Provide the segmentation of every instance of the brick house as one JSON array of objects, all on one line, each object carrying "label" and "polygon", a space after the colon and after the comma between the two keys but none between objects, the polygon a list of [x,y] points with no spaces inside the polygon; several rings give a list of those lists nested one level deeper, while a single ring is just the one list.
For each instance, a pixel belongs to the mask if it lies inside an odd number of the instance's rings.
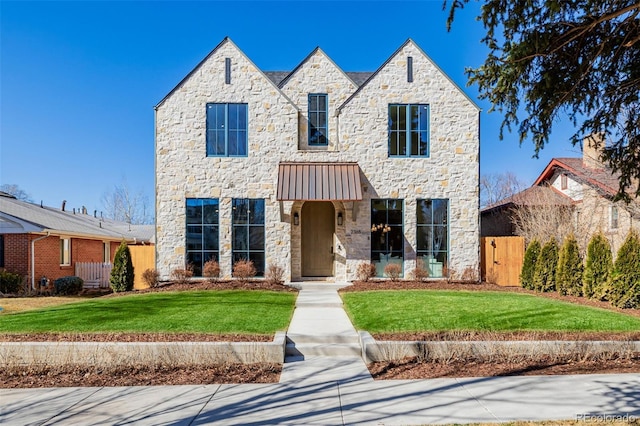
[{"label": "brick house", "polygon": [[173,270],[192,263],[196,276],[201,275],[204,262],[211,258],[219,261],[223,276],[231,276],[233,261],[250,258],[261,276],[270,264],[284,267],[287,281],[319,276],[340,281],[355,279],[359,263],[372,261],[381,277],[386,263],[398,263],[406,275],[419,260],[433,277],[442,277],[452,270],[478,273],[479,253],[479,109],[412,40],[408,40],[374,72],[344,72],[318,47],[290,72],[262,71],[227,37],[156,106],[156,263],[163,279]]},{"label": "brick house", "polygon": [[556,206],[571,206],[573,213],[573,230],[581,247],[585,249],[592,235],[600,230],[608,239],[615,255],[631,229],[640,230],[640,203],[634,198],[629,204],[622,201],[616,201],[615,197],[618,191],[618,176],[599,161],[600,155],[598,147],[604,146],[604,139],[594,143],[594,135],[583,139],[583,157],[553,158],[547,165],[531,187],[513,196],[485,208],[481,212],[483,236],[513,235],[513,228],[508,208],[516,206],[525,206],[532,203],[550,203]]},{"label": "brick house", "polygon": [[24,276],[33,288],[43,276],[53,280],[61,277],[75,274],[75,267],[77,262],[111,263],[120,242],[124,240],[131,244],[152,244],[154,230],[152,225],[137,226],[101,218],[96,215],[91,215],[84,209],[68,211],[63,204],[61,210],[19,200],[11,195],[0,192],[0,268]]}]

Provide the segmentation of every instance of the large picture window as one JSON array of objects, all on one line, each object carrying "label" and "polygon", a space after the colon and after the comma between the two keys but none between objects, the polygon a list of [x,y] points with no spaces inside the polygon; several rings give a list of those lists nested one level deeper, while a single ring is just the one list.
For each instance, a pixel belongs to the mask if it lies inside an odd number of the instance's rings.
[{"label": "large picture window", "polygon": [[206,126],[206,144],[207,156],[247,156],[248,148],[248,105],[239,103],[207,103]]},{"label": "large picture window", "polygon": [[425,104],[389,104],[389,156],[394,157],[429,157],[430,153],[429,140],[429,105]]},{"label": "large picture window", "polygon": [[233,262],[240,260],[252,260],[258,276],[263,276],[265,269],[265,203],[264,199],[232,199],[232,211],[233,235],[232,242]]},{"label": "large picture window", "polygon": [[202,276],[203,264],[210,260],[219,261],[219,199],[206,199],[192,198],[186,200],[186,262],[192,265],[194,276]]},{"label": "large picture window", "polygon": [[449,201],[446,199],[423,199],[417,201],[417,257],[424,262],[424,267],[428,272],[430,277],[436,278],[446,276],[449,256]]},{"label": "large picture window", "polygon": [[371,201],[371,262],[376,265],[376,275],[380,277],[384,276],[384,269],[387,264],[392,263],[399,264],[402,269],[404,256],[403,212],[403,200],[397,199],[375,199]]},{"label": "large picture window", "polygon": [[308,140],[309,145],[328,145],[328,100],[326,94],[309,94],[308,99],[308,111],[309,131]]}]

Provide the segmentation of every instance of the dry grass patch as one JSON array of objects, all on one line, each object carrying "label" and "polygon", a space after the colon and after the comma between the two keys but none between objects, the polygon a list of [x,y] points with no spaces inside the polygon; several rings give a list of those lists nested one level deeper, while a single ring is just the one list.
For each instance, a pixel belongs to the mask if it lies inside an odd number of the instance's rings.
[{"label": "dry grass patch", "polygon": [[8,313],[13,313],[51,307],[86,300],[84,297],[77,297],[60,296],[56,297],[31,297],[9,298],[0,298],[0,307],[4,309],[0,311],[0,315]]}]

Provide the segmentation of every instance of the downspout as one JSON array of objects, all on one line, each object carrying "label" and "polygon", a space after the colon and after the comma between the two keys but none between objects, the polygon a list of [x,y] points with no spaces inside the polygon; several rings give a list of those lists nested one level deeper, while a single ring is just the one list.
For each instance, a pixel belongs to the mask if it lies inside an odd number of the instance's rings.
[{"label": "downspout", "polygon": [[47,234],[31,241],[31,289],[35,291],[35,242],[42,240],[50,236],[50,232],[48,231],[47,230]]}]

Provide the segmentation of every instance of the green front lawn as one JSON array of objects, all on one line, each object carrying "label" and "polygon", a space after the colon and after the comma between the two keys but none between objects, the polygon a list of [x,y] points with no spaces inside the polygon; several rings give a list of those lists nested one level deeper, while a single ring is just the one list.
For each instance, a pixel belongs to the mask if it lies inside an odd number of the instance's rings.
[{"label": "green front lawn", "polygon": [[346,309],[356,328],[374,333],[430,331],[572,331],[600,331],[623,332],[640,330],[640,318],[605,310],[572,304],[531,295],[503,292],[424,290],[409,290],[405,291],[385,291],[351,292],[342,294]]},{"label": "green front lawn", "polygon": [[0,333],[106,333],[113,332],[136,333],[209,333],[270,334],[287,328],[293,313],[296,293],[260,291],[231,291],[197,291],[152,293],[102,298],[31,311],[0,315]]}]

